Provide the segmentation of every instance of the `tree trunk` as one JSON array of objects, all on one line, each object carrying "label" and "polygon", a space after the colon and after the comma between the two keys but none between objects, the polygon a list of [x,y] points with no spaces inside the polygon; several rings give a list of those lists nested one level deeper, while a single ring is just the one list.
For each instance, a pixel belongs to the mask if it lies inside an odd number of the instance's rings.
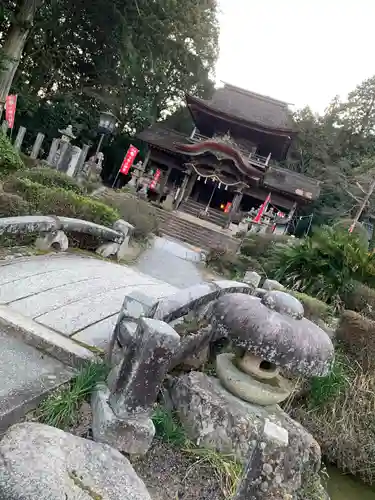
[{"label": "tree trunk", "polygon": [[13,21],[5,38],[1,53],[2,57],[0,71],[0,119],[2,115],[6,99],[12,84],[13,79],[19,64],[26,41],[32,27],[35,13],[38,7],[42,4],[43,0],[21,0],[17,6]]}]

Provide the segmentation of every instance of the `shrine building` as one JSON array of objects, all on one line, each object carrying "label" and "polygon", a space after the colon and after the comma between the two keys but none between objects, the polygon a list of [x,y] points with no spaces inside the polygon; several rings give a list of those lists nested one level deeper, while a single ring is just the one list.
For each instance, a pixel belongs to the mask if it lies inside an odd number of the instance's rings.
[{"label": "shrine building", "polygon": [[196,216],[206,215],[208,220],[224,227],[244,214],[260,206],[270,193],[272,206],[286,214],[292,215],[299,206],[311,203],[319,197],[320,189],[318,181],[280,166],[286,160],[294,135],[292,116],[287,103],[224,83],[222,88],[216,90],[211,100],[204,100],[187,94],[186,103],[195,125],[189,137],[157,124],[141,132],[137,137],[148,144],[147,168],[161,169],[159,189],[160,196],[167,190],[175,192],[174,207]]}]

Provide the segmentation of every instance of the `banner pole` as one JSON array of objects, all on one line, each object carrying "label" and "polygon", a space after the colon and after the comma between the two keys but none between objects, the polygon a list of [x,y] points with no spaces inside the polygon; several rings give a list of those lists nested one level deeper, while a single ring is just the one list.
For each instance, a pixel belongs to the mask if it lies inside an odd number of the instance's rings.
[{"label": "banner pole", "polygon": [[119,178],[120,170],[119,170],[116,175],[116,176],[112,185],[112,189],[114,189],[115,184],[116,185],[118,178]]}]

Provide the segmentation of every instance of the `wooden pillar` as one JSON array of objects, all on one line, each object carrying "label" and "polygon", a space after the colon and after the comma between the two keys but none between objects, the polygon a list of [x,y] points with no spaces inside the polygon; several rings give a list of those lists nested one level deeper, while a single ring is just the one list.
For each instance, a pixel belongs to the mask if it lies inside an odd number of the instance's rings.
[{"label": "wooden pillar", "polygon": [[226,228],[228,228],[234,216],[238,210],[243,197],[243,192],[238,190],[235,194],[229,214],[228,220],[226,226]]},{"label": "wooden pillar", "polygon": [[180,188],[180,192],[179,193],[176,201],[175,204],[176,209],[178,209],[180,205],[184,198],[188,182],[190,181],[189,173],[186,173],[185,177]]},{"label": "wooden pillar", "polygon": [[172,168],[170,165],[167,169],[167,171],[163,173],[163,177],[161,182],[160,185],[160,190],[158,198],[159,203],[160,201],[160,200],[164,193],[164,190],[167,184],[168,180],[169,177],[172,170]]},{"label": "wooden pillar", "polygon": [[143,166],[142,164],[143,171],[145,171],[148,165],[150,159],[151,153],[151,149],[149,148],[146,155],[145,160],[143,162]]},{"label": "wooden pillar", "polygon": [[194,172],[190,174],[190,177],[186,187],[185,192],[183,199],[186,200],[190,197],[192,191],[194,186],[197,179],[197,174]]}]

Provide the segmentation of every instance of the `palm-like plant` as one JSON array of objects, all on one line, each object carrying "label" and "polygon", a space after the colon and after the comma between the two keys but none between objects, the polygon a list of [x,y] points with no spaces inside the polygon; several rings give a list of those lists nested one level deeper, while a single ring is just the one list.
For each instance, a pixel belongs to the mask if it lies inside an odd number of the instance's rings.
[{"label": "palm-like plant", "polygon": [[309,294],[331,304],[336,308],[341,307],[341,298],[344,292],[352,285],[354,280],[362,282],[370,282],[375,275],[374,258],[369,255],[365,247],[357,237],[341,230],[330,228],[326,228],[313,234],[310,238],[306,238],[300,245],[281,249],[275,257],[276,269],[274,276],[290,288]]}]

